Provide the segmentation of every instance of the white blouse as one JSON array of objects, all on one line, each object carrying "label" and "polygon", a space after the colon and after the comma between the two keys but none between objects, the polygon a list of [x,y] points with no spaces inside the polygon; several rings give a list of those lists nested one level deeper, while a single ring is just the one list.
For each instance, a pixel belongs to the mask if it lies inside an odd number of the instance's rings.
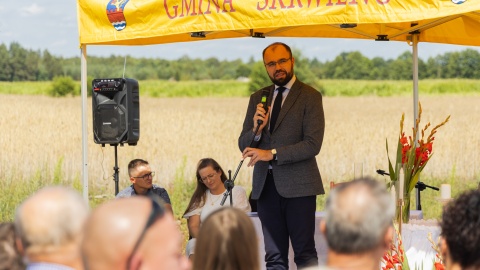
[{"label": "white blouse", "polygon": [[[187,219],[192,216],[196,215],[200,215],[201,224],[205,220],[207,216],[217,209],[221,207],[221,202],[225,194],[223,193],[216,195],[211,194],[210,190],[207,189],[206,194],[206,201],[204,205],[185,214],[183,217]],[[250,212],[251,208],[244,188],[240,186],[234,186],[232,190],[233,198],[233,207],[243,210],[245,212]],[[230,206],[230,196],[228,196],[225,201],[223,207]]]}]

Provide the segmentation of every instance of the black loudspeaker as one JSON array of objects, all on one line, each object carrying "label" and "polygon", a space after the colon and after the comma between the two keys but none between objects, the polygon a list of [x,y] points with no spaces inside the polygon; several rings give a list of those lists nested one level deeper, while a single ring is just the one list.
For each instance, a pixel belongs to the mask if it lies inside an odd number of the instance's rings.
[{"label": "black loudspeaker", "polygon": [[127,78],[112,78],[110,79],[94,79],[92,82],[92,97],[93,125],[94,141],[98,144],[120,144],[127,143],[130,145],[136,145],[140,135],[139,89],[138,81]]}]

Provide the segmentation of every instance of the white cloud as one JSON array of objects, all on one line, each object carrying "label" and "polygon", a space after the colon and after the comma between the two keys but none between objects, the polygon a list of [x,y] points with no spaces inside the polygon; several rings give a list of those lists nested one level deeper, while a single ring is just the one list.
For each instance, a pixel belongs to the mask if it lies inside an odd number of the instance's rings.
[{"label": "white cloud", "polygon": [[45,9],[44,7],[39,6],[35,3],[32,4],[32,5],[25,7],[21,9],[23,15],[27,15],[27,16],[31,15],[35,15],[43,13]]}]

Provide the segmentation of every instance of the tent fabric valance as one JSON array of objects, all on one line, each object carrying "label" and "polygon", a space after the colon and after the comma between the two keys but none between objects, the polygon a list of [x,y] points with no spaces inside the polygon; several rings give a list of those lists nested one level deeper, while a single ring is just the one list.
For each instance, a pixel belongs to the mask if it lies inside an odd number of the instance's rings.
[{"label": "tent fabric valance", "polygon": [[419,41],[467,45],[480,45],[480,1],[468,0],[464,1],[458,0],[335,0],[148,0],[82,0],[77,3],[80,44],[113,45],[142,45],[196,41],[210,39],[248,37],[317,37],[371,39],[384,39],[400,41],[408,41],[408,34],[416,29],[420,32]]}]

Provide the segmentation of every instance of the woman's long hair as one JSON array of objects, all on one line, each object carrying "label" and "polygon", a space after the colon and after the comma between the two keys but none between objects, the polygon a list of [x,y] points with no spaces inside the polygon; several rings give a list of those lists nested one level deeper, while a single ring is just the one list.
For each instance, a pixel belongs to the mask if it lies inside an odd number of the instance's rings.
[{"label": "woman's long hair", "polygon": [[260,264],[257,235],[252,221],[243,211],[232,207],[222,207],[208,216],[201,226],[195,247],[195,256],[193,260],[193,270],[260,270]]},{"label": "woman's long hair", "polygon": [[208,167],[212,167],[217,173],[221,171],[221,180],[223,184],[227,179],[226,175],[220,165],[214,159],[210,158],[204,158],[199,161],[197,165],[196,176],[197,182],[197,186],[187,207],[184,213],[185,214],[199,207],[202,207],[205,203],[207,186],[203,182],[199,173],[200,170]]}]

